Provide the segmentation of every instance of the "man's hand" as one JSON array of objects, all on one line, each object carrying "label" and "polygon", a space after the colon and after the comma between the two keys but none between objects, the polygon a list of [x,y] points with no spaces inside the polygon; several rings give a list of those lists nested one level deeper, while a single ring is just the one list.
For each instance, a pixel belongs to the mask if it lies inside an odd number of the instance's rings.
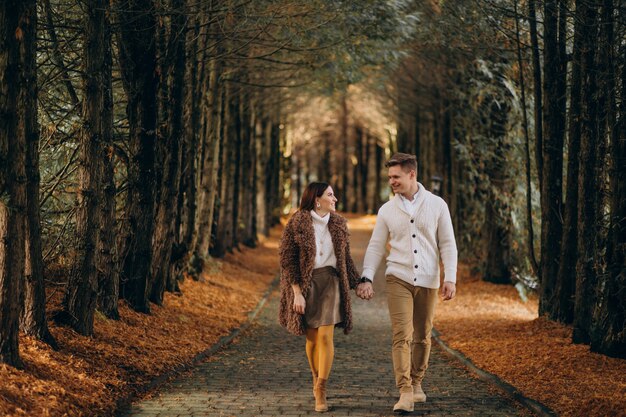
[{"label": "man's hand", "polygon": [[361,283],[357,286],[356,291],[357,296],[365,300],[370,300],[374,295],[374,293],[372,283],[368,282],[364,282],[362,283]]},{"label": "man's hand", "polygon": [[444,282],[442,287],[441,290],[441,295],[444,301],[450,300],[454,298],[456,293],[456,287],[455,283],[449,282]]},{"label": "man's hand", "polygon": [[301,314],[301,315],[305,313],[305,309],[306,303],[304,296],[300,293],[294,295],[293,309],[296,313]]}]

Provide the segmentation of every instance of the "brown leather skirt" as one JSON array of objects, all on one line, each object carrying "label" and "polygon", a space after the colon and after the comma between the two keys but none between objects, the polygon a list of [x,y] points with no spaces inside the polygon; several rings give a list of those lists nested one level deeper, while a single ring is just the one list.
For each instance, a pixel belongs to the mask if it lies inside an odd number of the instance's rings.
[{"label": "brown leather skirt", "polygon": [[340,310],[340,301],[339,278],[337,272],[333,267],[328,266],[312,270],[313,274],[311,286],[306,297],[305,315],[304,315],[306,327],[311,328],[316,328],[326,325],[334,325],[345,320]]}]

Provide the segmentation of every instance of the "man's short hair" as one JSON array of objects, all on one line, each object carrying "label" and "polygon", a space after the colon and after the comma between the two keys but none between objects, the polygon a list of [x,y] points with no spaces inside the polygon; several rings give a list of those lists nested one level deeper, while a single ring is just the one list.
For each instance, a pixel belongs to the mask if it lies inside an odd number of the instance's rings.
[{"label": "man's short hair", "polygon": [[400,165],[403,171],[408,172],[412,170],[417,171],[417,161],[415,155],[408,154],[404,153],[396,153],[385,163],[385,167],[389,168],[389,167],[393,166]]}]

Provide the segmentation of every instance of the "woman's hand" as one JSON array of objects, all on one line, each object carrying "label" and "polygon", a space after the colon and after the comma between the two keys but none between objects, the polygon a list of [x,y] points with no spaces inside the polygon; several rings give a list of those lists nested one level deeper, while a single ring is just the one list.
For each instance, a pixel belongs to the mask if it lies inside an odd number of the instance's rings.
[{"label": "woman's hand", "polygon": [[305,312],[306,302],[301,290],[300,286],[296,284],[295,283],[292,287],[292,288],[294,295],[293,309],[296,313],[300,314],[304,314]]},{"label": "woman's hand", "polygon": [[304,296],[300,293],[298,294],[294,294],[293,310],[297,313],[303,315],[305,312],[306,302]]}]

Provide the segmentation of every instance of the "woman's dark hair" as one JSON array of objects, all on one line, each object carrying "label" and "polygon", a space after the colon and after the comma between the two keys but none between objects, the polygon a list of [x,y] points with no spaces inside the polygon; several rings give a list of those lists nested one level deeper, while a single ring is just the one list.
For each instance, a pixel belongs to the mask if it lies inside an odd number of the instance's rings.
[{"label": "woman's dark hair", "polygon": [[303,193],[300,203],[299,210],[307,210],[309,211],[315,209],[315,199],[322,196],[327,188],[329,187],[329,184],[324,182],[313,182],[308,184],[306,188]]}]

